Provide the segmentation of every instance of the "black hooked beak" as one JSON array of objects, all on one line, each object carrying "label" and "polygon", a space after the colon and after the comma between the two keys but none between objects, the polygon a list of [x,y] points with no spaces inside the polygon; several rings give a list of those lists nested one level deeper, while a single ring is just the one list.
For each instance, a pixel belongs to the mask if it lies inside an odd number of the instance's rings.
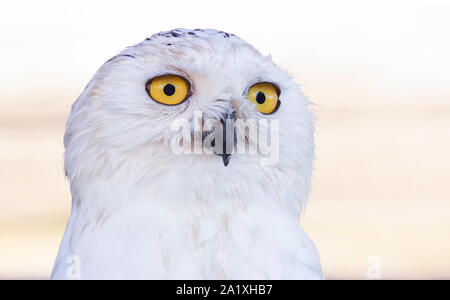
[{"label": "black hooked beak", "polygon": [[224,116],[224,117],[221,121],[223,125],[223,129],[222,136],[223,139],[222,146],[223,147],[221,156],[222,156],[223,161],[225,168],[230,162],[233,150],[236,143],[236,135],[234,126],[235,116],[235,112],[236,111],[232,110]]}]

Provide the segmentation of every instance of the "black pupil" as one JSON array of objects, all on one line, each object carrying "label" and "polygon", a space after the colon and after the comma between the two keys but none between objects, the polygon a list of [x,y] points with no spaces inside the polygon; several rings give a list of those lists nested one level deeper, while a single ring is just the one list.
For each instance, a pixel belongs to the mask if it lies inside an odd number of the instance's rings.
[{"label": "black pupil", "polygon": [[175,88],[172,84],[168,84],[164,86],[164,93],[168,96],[172,96],[175,92]]},{"label": "black pupil", "polygon": [[262,92],[258,92],[257,96],[256,97],[256,102],[259,104],[263,104],[265,102],[266,98],[265,94]]}]

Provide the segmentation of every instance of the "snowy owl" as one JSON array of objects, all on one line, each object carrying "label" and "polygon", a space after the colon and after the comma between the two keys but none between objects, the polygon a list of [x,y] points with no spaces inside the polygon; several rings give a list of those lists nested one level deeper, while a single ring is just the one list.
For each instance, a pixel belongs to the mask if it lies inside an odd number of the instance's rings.
[{"label": "snowy owl", "polygon": [[[319,255],[313,243],[299,225],[301,212],[309,192],[314,151],[313,120],[308,101],[290,75],[278,67],[269,56],[263,56],[253,47],[235,35],[215,30],[193,30],[178,29],[156,34],[136,45],[128,48],[102,65],[72,107],[64,135],[65,155],[65,171],[70,183],[72,198],[72,209],[51,277],[55,279],[323,279]],[[236,151],[238,144],[245,150]]]}]

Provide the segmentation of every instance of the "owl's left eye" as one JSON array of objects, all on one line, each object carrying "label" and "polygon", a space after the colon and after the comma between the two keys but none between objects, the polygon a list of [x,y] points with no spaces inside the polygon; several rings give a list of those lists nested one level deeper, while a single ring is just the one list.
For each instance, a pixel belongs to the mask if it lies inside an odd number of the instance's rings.
[{"label": "owl's left eye", "polygon": [[189,82],[184,78],[180,76],[176,75],[165,75],[156,77],[147,82],[146,87],[147,92],[152,99],[157,102],[162,104],[169,105],[176,105],[181,103],[187,99],[189,95],[190,87]]},{"label": "owl's left eye", "polygon": [[275,85],[271,83],[266,82],[262,82],[254,85],[249,88],[248,93],[248,99],[250,103],[254,104],[256,109],[260,112],[264,114],[271,114],[277,111],[280,105],[279,96],[280,92],[279,88]]}]

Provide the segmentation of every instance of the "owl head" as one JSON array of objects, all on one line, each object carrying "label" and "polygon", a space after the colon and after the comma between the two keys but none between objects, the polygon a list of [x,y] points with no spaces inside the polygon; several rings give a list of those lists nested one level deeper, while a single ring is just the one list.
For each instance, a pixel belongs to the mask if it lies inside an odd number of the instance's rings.
[{"label": "owl head", "polygon": [[83,193],[95,184],[121,186],[125,189],[144,190],[152,201],[242,201],[271,201],[289,206],[297,214],[309,191],[314,144],[313,139],[313,118],[308,106],[308,101],[290,75],[278,67],[271,58],[260,54],[257,50],[237,36],[216,30],[191,30],[177,29],[156,34],[136,45],[128,48],[105,63],[97,72],[74,104],[68,121],[64,140],[65,148],[65,170],[77,199],[83,198]]}]

